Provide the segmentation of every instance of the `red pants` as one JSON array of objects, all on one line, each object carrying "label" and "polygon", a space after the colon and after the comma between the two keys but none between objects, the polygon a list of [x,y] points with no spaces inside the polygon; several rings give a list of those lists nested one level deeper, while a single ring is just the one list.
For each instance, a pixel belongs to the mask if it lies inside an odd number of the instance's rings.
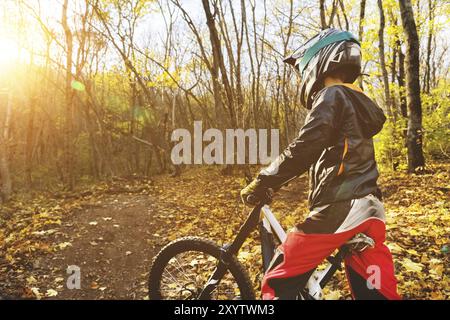
[{"label": "red pants", "polygon": [[[346,273],[350,283],[353,297],[357,299],[372,299],[371,291],[376,290],[378,296],[387,299],[401,299],[397,292],[397,285],[391,253],[384,243],[385,239],[385,225],[383,220],[376,218],[369,218],[354,228],[343,232],[327,234],[319,234],[299,232],[290,232],[285,242],[277,248],[282,252],[282,259],[281,263],[271,268],[264,277],[262,285],[262,291],[263,299],[268,300],[280,297],[278,288],[284,286],[274,283],[304,274],[309,278],[310,271],[314,269],[337,249],[358,233],[363,233],[375,240],[375,247],[367,249],[358,254],[349,256],[345,259]],[[356,283],[355,276],[350,277],[348,273],[353,273],[358,278],[366,280],[378,276],[378,283],[375,287],[369,288],[364,280],[364,288],[368,294],[361,291],[362,285]]]}]

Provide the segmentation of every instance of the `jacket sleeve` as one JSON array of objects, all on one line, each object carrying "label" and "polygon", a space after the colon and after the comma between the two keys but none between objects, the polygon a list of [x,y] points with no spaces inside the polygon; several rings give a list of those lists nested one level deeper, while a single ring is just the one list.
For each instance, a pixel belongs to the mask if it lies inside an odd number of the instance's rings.
[{"label": "jacket sleeve", "polygon": [[295,139],[269,166],[261,171],[258,176],[261,181],[262,186],[269,188],[277,189],[281,187],[308,170],[310,166],[318,160],[324,149],[332,145],[333,136],[339,121],[338,108],[341,107],[336,104],[335,94],[322,94],[317,100],[307,117],[304,125]]}]

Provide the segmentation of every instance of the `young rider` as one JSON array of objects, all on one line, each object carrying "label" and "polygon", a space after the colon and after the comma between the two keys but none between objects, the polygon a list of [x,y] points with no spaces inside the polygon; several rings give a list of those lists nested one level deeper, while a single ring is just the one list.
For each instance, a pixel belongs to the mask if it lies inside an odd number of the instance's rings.
[{"label": "young rider", "polygon": [[381,130],[386,119],[382,110],[353,83],[361,73],[361,55],[359,43],[351,33],[335,29],[325,29],[306,43],[283,61],[293,66],[300,77],[301,103],[310,111],[298,136],[268,167],[261,171],[255,180],[240,192],[245,204],[251,205],[270,200],[273,190],[277,190],[309,169],[310,188],[309,199],[310,214],[303,223],[298,224],[294,231],[288,233],[286,241],[280,245],[263,280],[262,289],[263,299],[295,299],[298,293],[305,285],[313,270],[334,251],[358,233],[363,233],[375,240],[375,246],[345,259],[346,271],[354,299],[399,299],[392,258],[389,250],[385,245],[385,217],[380,191],[377,185],[378,171],[374,155],[373,136]]}]

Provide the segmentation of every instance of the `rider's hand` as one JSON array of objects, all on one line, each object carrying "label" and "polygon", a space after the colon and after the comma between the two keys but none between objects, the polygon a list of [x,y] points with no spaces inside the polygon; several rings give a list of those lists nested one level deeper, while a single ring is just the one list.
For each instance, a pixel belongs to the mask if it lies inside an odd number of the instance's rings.
[{"label": "rider's hand", "polygon": [[260,179],[254,179],[254,180],[243,189],[242,189],[240,193],[241,199],[243,203],[249,206],[254,206],[261,203],[268,204],[272,201],[273,194],[273,190],[271,188],[263,187]]}]

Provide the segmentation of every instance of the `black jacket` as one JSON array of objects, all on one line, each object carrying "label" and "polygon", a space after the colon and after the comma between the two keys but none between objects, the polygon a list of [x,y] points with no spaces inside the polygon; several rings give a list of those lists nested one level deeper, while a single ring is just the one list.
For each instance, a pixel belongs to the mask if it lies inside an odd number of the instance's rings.
[{"label": "black jacket", "polygon": [[374,154],[374,149],[372,137],[381,130],[386,119],[381,109],[357,87],[352,85],[334,85],[323,89],[316,95],[313,105],[297,138],[265,169],[261,171],[258,177],[261,181],[262,186],[277,189],[310,169],[310,182],[309,205],[311,209],[323,205],[362,197],[369,194],[381,196],[377,184],[378,172]]}]

